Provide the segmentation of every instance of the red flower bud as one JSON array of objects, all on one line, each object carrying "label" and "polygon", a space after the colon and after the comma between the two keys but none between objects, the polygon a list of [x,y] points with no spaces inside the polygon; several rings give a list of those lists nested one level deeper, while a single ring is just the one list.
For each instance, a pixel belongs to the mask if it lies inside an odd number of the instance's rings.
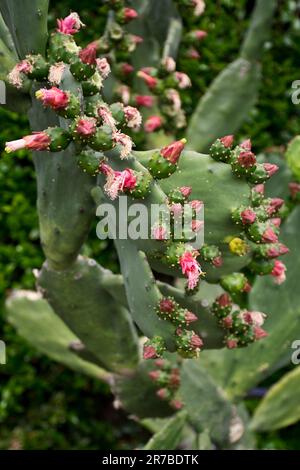
[{"label": "red flower bud", "polygon": [[250,151],[252,147],[251,141],[252,140],[248,139],[244,141],[243,141],[239,146],[245,150]]},{"label": "red flower bud", "polygon": [[275,243],[278,241],[278,237],[277,236],[273,230],[273,229],[269,227],[269,228],[266,229],[262,236],[262,241],[265,243]]},{"label": "red flower bud", "polygon": [[174,312],[176,306],[175,302],[171,299],[167,298],[163,298],[159,303],[159,309],[164,313],[170,313]]},{"label": "red flower bud", "polygon": [[255,326],[254,329],[255,339],[258,340],[262,339],[268,336],[268,333],[260,327],[259,326]]},{"label": "red flower bud", "polygon": [[233,143],[234,137],[233,135],[228,135],[226,136],[225,136],[221,138],[220,139],[220,140],[225,147],[227,148],[231,148]]},{"label": "red flower bud", "polygon": [[244,151],[240,153],[238,157],[238,162],[241,166],[245,168],[249,168],[253,167],[256,163],[256,158],[254,154],[250,151]]},{"label": "red flower bud", "polygon": [[300,191],[300,183],[292,182],[290,183],[289,184],[289,188],[292,199],[295,199],[298,195]]},{"label": "red flower bud", "polygon": [[202,340],[197,334],[193,334],[193,335],[190,342],[190,347],[194,348],[192,349],[197,349],[202,347],[203,346],[203,342]]},{"label": "red flower bud", "polygon": [[150,116],[146,121],[144,126],[144,130],[148,133],[154,132],[162,127],[163,123],[162,119],[158,116]]},{"label": "red flower bud", "polygon": [[254,211],[250,209],[245,209],[241,214],[242,223],[245,225],[254,223],[256,219],[256,215]]},{"label": "red flower bud", "polygon": [[264,169],[265,169],[269,176],[270,177],[271,177],[278,171],[279,167],[275,164],[267,163],[263,163]]},{"label": "red flower bud", "polygon": [[79,56],[82,62],[85,64],[93,65],[96,64],[97,52],[97,47],[95,43],[91,43],[84,49],[83,49],[79,52]]},{"label": "red flower bud", "polygon": [[185,315],[185,321],[187,325],[188,325],[198,320],[198,317],[193,313],[189,311],[187,311]]},{"label": "red flower bud", "polygon": [[181,194],[186,198],[190,196],[192,192],[192,188],[187,186],[183,187],[181,187],[180,190]]},{"label": "red flower bud", "polygon": [[182,139],[182,140],[174,142],[161,150],[160,153],[163,157],[171,163],[175,165],[177,163],[184,148],[186,143],[186,139]]},{"label": "red flower bud", "polygon": [[154,103],[154,98],[153,96],[145,95],[137,95],[135,98],[136,105],[142,107],[146,107],[148,108],[153,107]]}]

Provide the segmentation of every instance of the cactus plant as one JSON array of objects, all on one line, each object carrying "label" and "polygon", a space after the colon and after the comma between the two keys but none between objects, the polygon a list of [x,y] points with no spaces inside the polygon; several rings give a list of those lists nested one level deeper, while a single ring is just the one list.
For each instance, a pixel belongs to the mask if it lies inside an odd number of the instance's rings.
[{"label": "cactus plant", "polygon": [[[51,337],[51,356],[87,372],[101,375],[110,382],[120,404],[140,418],[176,416],[164,427],[168,444],[162,444],[160,434],[147,446],[176,445],[174,426],[180,433],[187,421],[196,435],[208,433],[210,441],[221,447],[252,446],[252,437],[243,431],[248,420],[243,408],[230,403],[215,383],[215,378],[197,361],[200,355],[208,365],[216,352],[209,349],[240,349],[236,351],[222,351],[226,358],[243,356],[245,346],[252,351],[264,344],[267,333],[262,327],[266,314],[248,308],[247,297],[257,275],[271,275],[278,285],[285,280],[285,265],[276,258],[288,252],[288,247],[279,241],[281,200],[264,196],[264,184],[277,172],[277,165],[259,162],[253,151],[250,140],[235,143],[233,135],[222,135],[229,124],[228,114],[234,113],[232,127],[236,129],[246,113],[244,108],[240,113],[240,97],[247,95],[247,103],[252,103],[257,83],[257,61],[265,36],[264,26],[258,20],[262,12],[265,21],[270,23],[276,4],[274,0],[266,10],[259,0],[239,59],[212,86],[205,106],[200,102],[187,131],[188,138],[165,142],[153,149],[133,150],[134,138],[143,118],[133,104],[152,104],[150,95],[132,95],[128,77],[132,70],[127,61],[142,39],[131,31],[139,12],[154,11],[156,2],[138,1],[137,10],[129,9],[126,2],[108,1],[111,11],[104,36],[83,48],[75,42],[76,34],[83,25],[78,14],[74,12],[57,22],[57,29],[48,37],[46,21],[48,1],[36,0],[27,4],[31,22],[23,22],[23,12],[17,2],[3,2],[1,27],[4,32],[9,66],[15,60],[12,70],[7,70],[7,79],[16,89],[16,100],[25,98],[31,103],[28,115],[33,133],[6,144],[8,154],[25,148],[33,151],[37,177],[40,236],[46,260],[37,277],[37,289],[44,299],[35,304],[51,318],[64,338],[70,337],[70,345]],[[183,119],[180,103],[180,90],[190,85],[189,77],[176,69],[172,37],[177,45],[181,32],[179,11],[194,5],[192,0],[171,8],[167,31],[156,31],[154,41],[163,47],[163,55],[149,68],[137,71],[137,78],[143,79],[156,97],[156,105],[162,115],[146,116],[146,131],[162,128],[168,132],[182,129],[175,117]],[[81,256],[82,245],[87,237],[97,208],[108,203],[118,217],[109,219],[109,232],[117,234],[114,241],[120,265],[121,275],[113,274],[93,260]],[[148,225],[145,237],[119,236],[124,214],[120,205],[121,197],[126,199],[129,215],[138,202],[148,217],[153,206],[160,205],[163,213]],[[21,303],[13,298],[8,301],[11,322],[18,325],[39,323],[43,318],[20,316]],[[211,131],[204,144],[199,137],[203,131],[200,117],[206,110],[208,105],[213,118],[206,121]],[[239,94],[224,94],[238,70],[240,74]],[[21,333],[45,352],[45,345],[27,328],[20,327]],[[185,223],[191,217],[187,230],[177,238],[176,227],[183,211]],[[107,78],[111,71],[116,86],[112,93]],[[198,246],[198,236],[205,228],[205,243]],[[199,394],[206,398],[208,405],[195,403]],[[206,220],[198,218],[204,207]],[[69,350],[67,357],[61,359],[63,349]],[[149,398],[141,401],[141,389]],[[162,282],[162,276],[167,276],[170,282]],[[219,108],[227,111],[220,117]],[[23,294],[27,302],[31,295]]]}]

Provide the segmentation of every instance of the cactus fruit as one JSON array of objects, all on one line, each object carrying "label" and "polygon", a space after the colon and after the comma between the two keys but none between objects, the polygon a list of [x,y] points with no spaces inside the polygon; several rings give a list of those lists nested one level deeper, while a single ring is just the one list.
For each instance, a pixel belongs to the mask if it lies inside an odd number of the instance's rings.
[{"label": "cactus fruit", "polygon": [[[76,44],[75,35],[84,26],[75,12],[58,21],[57,29],[50,37],[47,53],[44,49],[47,30],[33,14],[36,22],[35,34],[40,34],[41,48],[32,48],[29,39],[22,45],[15,24],[8,23],[20,60],[7,79],[19,89],[28,80],[32,105],[29,115],[32,134],[6,144],[6,151],[10,153],[25,148],[33,150],[37,177],[41,241],[46,261],[37,276],[38,289],[56,313],[80,341],[72,351],[97,366],[108,370],[113,382],[113,390],[122,404],[132,413],[141,416],[169,416],[187,404],[189,418],[200,433],[201,412],[191,413],[197,390],[210,394],[220,414],[208,428],[215,443],[230,445],[235,441],[227,432],[234,421],[241,421],[236,410],[215,386],[211,376],[201,384],[193,373],[203,375],[202,366],[198,367],[198,356],[205,355],[208,349],[226,347],[231,350],[262,342],[267,335],[262,326],[266,316],[258,310],[246,307],[247,298],[256,275],[270,275],[278,285],[286,279],[286,266],[277,258],[288,253],[288,247],[279,240],[283,199],[265,197],[264,184],[279,170],[275,164],[258,162],[249,139],[235,146],[233,134],[222,136],[230,121],[219,109],[224,109],[233,116],[232,128],[236,129],[241,117],[240,96],[246,95],[246,107],[253,102],[258,66],[253,34],[243,49],[244,56],[234,63],[213,86],[200,110],[210,108],[206,124],[210,130],[204,140],[198,108],[191,120],[186,139],[175,140],[170,136],[186,126],[180,93],[191,86],[190,77],[176,69],[175,59],[167,53],[151,67],[139,67],[137,75],[147,86],[151,95],[132,89],[130,55],[140,47],[141,39],[127,30],[127,23],[140,20],[140,9],[134,10],[125,2],[110,0],[111,17],[104,36],[82,49]],[[109,230],[118,234],[114,239],[122,274],[114,275],[90,259],[79,256],[97,209],[104,202],[113,208],[117,217],[110,222]],[[147,237],[120,236],[119,230],[125,215],[120,207],[121,196],[126,198],[129,211],[138,203],[149,216],[153,205],[162,206],[162,214],[148,224]],[[145,116],[144,130],[147,135],[159,130],[167,131],[162,144],[151,150],[133,151],[136,133],[142,126],[141,108],[149,108],[154,104],[157,108]],[[197,17],[203,13],[204,1],[187,0],[178,4],[179,11],[186,8]],[[111,96],[119,95],[118,102],[107,101],[106,80],[110,73],[118,80]],[[227,95],[223,105],[223,86],[232,88],[233,77],[238,79],[236,96]],[[188,45],[205,37],[205,32],[191,30],[187,37]],[[11,17],[20,21],[20,10],[15,1],[10,4]],[[43,6],[42,19],[47,13],[46,1],[35,0],[30,11],[37,5]],[[150,399],[142,403],[136,392],[139,386]],[[294,184],[290,186],[292,199],[298,199],[299,187]],[[268,23],[271,18],[275,1],[263,15]],[[188,225],[180,236],[176,233],[181,221]],[[161,275],[169,275],[170,284],[159,282]],[[226,424],[226,434],[219,428],[219,420]],[[197,153],[201,148],[210,149],[208,154]],[[205,228],[205,243],[199,239]],[[184,291],[180,278],[185,278],[186,283]],[[188,397],[187,382],[192,391]],[[143,345],[141,354],[138,338]]]}]

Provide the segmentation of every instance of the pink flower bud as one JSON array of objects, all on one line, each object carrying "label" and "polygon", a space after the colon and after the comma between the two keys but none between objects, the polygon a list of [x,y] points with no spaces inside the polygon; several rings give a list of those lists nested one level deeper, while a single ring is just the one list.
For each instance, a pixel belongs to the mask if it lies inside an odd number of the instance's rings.
[{"label": "pink flower bud", "polygon": [[263,195],[264,195],[265,187],[265,185],[263,184],[259,184],[255,185],[253,189],[254,189],[256,193]]},{"label": "pink flower bud", "polygon": [[178,410],[182,409],[183,408],[183,404],[180,400],[176,399],[172,399],[174,400],[171,400],[170,405],[173,409]]},{"label": "pink flower bud", "polygon": [[156,393],[156,394],[159,398],[163,400],[167,399],[169,394],[167,389],[163,388],[159,389]]},{"label": "pink flower bud", "polygon": [[123,63],[121,67],[121,70],[122,74],[127,75],[129,75],[133,73],[134,69],[134,68],[131,64],[127,63]]},{"label": "pink flower bud", "polygon": [[224,293],[216,299],[216,301],[221,308],[223,308],[228,307],[232,305],[232,302],[230,297],[229,294],[225,293]]},{"label": "pink flower bud", "polygon": [[278,241],[278,237],[277,236],[273,230],[273,229],[269,227],[269,228],[266,229],[262,236],[262,241],[265,243],[275,243]]},{"label": "pink flower bud", "polygon": [[150,75],[146,72],[144,70],[140,70],[137,74],[138,77],[142,79],[143,79],[146,84],[150,89],[154,89],[156,87],[158,82],[156,78]]},{"label": "pink flower bud", "polygon": [[243,292],[247,293],[251,292],[252,288],[251,284],[247,281],[243,289]]},{"label": "pink flower bud", "polygon": [[154,371],[150,371],[149,374],[148,374],[151,379],[151,380],[156,381],[158,380],[160,376],[160,372],[155,370]]},{"label": "pink flower bud", "polygon": [[187,89],[185,88],[191,87],[192,84],[190,79],[188,75],[182,72],[175,72],[175,76],[178,82],[178,87],[181,89]]},{"label": "pink flower bud", "polygon": [[198,317],[193,313],[189,311],[187,311],[185,315],[185,321],[187,325],[189,325],[194,322],[198,321]]},{"label": "pink flower bud", "polygon": [[143,351],[143,357],[145,360],[148,359],[153,359],[157,358],[157,354],[155,348],[153,346],[147,345],[145,345]]},{"label": "pink flower bud", "polygon": [[97,120],[94,118],[81,118],[83,119],[79,119],[76,126],[76,130],[78,134],[84,137],[89,137],[95,134],[97,125]]},{"label": "pink flower bud", "polygon": [[271,218],[270,221],[274,226],[279,228],[281,225],[282,221],[280,217],[275,217],[277,218]]},{"label": "pink flower bud", "polygon": [[197,200],[191,200],[189,204],[192,209],[197,213],[198,213],[202,210],[203,206],[204,206],[203,201]]},{"label": "pink flower bud", "polygon": [[167,160],[171,163],[175,165],[178,161],[184,148],[186,143],[186,139],[181,139],[183,140],[173,142],[173,143],[163,148],[160,152],[161,155]]},{"label": "pink flower bud", "polygon": [[212,261],[212,264],[217,268],[222,267],[223,265],[223,258],[221,256],[217,256],[219,257],[215,257]]},{"label": "pink flower bud", "polygon": [[256,219],[256,215],[255,212],[250,209],[245,209],[245,210],[241,212],[241,216],[242,222],[245,226],[246,225],[254,223]]},{"label": "pink flower bud", "polygon": [[267,163],[263,163],[264,169],[265,169],[269,176],[270,177],[271,177],[278,171],[279,167],[275,164]]},{"label": "pink flower bud", "polygon": [[163,241],[167,239],[168,237],[167,231],[165,227],[161,226],[156,226],[153,228],[152,235],[153,233],[153,238],[158,241]]},{"label": "pink flower bud", "polygon": [[277,245],[271,246],[267,252],[268,257],[271,258],[275,258],[286,254],[289,253],[289,250],[284,244],[281,244]]},{"label": "pink flower bud", "polygon": [[190,347],[193,349],[199,349],[203,346],[203,342],[201,338],[196,334],[193,334],[193,335],[190,341]]},{"label": "pink flower bud", "polygon": [[180,257],[179,261],[182,271],[183,275],[187,276],[188,282],[188,289],[193,290],[197,285],[199,281],[200,276],[202,272],[200,265],[196,259],[198,252],[187,251]]},{"label": "pink flower bud", "polygon": [[162,127],[163,123],[161,117],[157,116],[154,115],[154,116],[149,117],[146,121],[144,125],[144,128],[145,132],[150,133],[154,132],[154,131],[158,130]]},{"label": "pink flower bud", "polygon": [[238,162],[241,166],[245,168],[249,168],[253,167],[256,163],[256,158],[254,154],[250,151],[243,151],[245,152],[241,152],[238,157]]},{"label": "pink flower bud", "polygon": [[225,317],[222,321],[222,325],[223,323],[224,328],[228,328],[229,330],[231,328],[233,324],[233,320],[231,316],[229,316]]},{"label": "pink flower bud", "polygon": [[83,25],[84,27],[84,25],[81,21],[79,15],[74,12],[70,14],[70,15],[63,19],[58,19],[57,22],[57,27],[58,25],[57,32],[58,32],[69,35],[72,35],[78,32]]},{"label": "pink flower bud", "polygon": [[136,105],[142,107],[146,107],[148,108],[153,107],[154,103],[154,98],[153,96],[145,95],[137,95],[135,98]]},{"label": "pink flower bud", "polygon": [[226,344],[228,349],[234,349],[238,347],[238,343],[237,339],[232,338],[228,338],[230,339],[227,339]]},{"label": "pink flower bud", "polygon": [[194,34],[196,38],[196,39],[200,40],[204,39],[207,35],[208,33],[206,31],[200,30],[196,30],[195,32],[194,30]]},{"label": "pink flower bud", "polygon": [[300,183],[292,182],[290,183],[289,184],[289,188],[292,199],[295,199],[299,193],[300,191]]},{"label": "pink flower bud", "polygon": [[286,270],[286,266],[281,261],[275,260],[274,267],[271,273],[271,274],[275,279],[275,283],[279,285],[283,283],[286,279],[286,273],[285,275]]},{"label": "pink flower bud", "polygon": [[123,11],[124,20],[127,22],[132,20],[138,17],[138,15],[137,11],[131,8],[127,8],[126,6]]},{"label": "pink flower bud", "polygon": [[175,302],[171,299],[167,298],[164,298],[160,300],[159,304],[159,308],[161,312],[166,313],[170,313],[174,312],[176,306]]},{"label": "pink flower bud", "polygon": [[165,366],[166,362],[165,360],[160,358],[161,359],[156,359],[155,362],[156,367],[157,367],[161,368]]},{"label": "pink flower bud", "polygon": [[202,221],[196,220],[192,220],[191,224],[191,228],[193,232],[197,233],[201,230],[202,230],[204,226],[204,222]]},{"label": "pink flower bud", "polygon": [[254,329],[255,339],[258,340],[262,339],[268,336],[268,333],[264,330],[258,326],[255,326]]},{"label": "pink flower bud", "polygon": [[272,216],[274,214],[281,208],[284,203],[284,200],[280,198],[272,198],[269,205],[267,209],[268,215]]},{"label": "pink flower bud", "polygon": [[189,48],[186,54],[187,58],[194,60],[196,60],[200,59],[201,56],[200,55],[198,51],[194,48]]},{"label": "pink flower bud", "polygon": [[55,87],[50,88],[52,89],[41,89],[36,92],[36,98],[42,102],[44,106],[48,106],[55,110],[65,109],[68,106],[69,102],[69,97],[68,93],[61,90]]},{"label": "pink flower bud", "polygon": [[191,195],[192,191],[192,188],[188,186],[183,186],[185,187],[181,187],[180,190],[181,194],[186,198],[187,198]]},{"label": "pink flower bud", "polygon": [[135,108],[131,106],[128,106],[124,108],[124,112],[127,123],[127,126],[136,130],[141,126],[142,121],[142,117],[139,111]]},{"label": "pink flower bud", "polygon": [[220,139],[221,143],[227,148],[231,148],[234,140],[234,136],[232,135],[229,135],[225,136],[221,138]]},{"label": "pink flower bud", "polygon": [[251,141],[252,140],[248,139],[244,141],[239,145],[239,146],[245,150],[247,151],[251,151],[252,145]]},{"label": "pink flower bud", "polygon": [[10,153],[25,148],[31,150],[39,151],[48,150],[51,143],[50,137],[44,132],[38,132],[31,135],[26,136],[21,139],[14,141],[8,142],[6,143],[5,152]]}]

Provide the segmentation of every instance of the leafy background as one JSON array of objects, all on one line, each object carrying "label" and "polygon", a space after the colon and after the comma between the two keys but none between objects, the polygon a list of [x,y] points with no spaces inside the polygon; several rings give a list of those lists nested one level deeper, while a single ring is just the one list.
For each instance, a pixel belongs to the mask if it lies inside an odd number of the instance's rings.
[{"label": "leafy background", "polygon": [[[43,257],[39,243],[38,221],[35,206],[36,189],[34,171],[30,155],[25,150],[12,157],[3,154],[3,147],[6,140],[13,140],[28,132],[28,125],[25,117],[9,112],[2,108],[0,112],[0,183],[1,187],[0,214],[0,337],[7,344],[7,365],[0,367],[0,449],[123,449],[137,447],[147,440],[148,433],[133,420],[113,408],[113,399],[106,385],[74,373],[40,355],[21,339],[5,321],[3,306],[5,297],[13,287],[34,288],[33,269],[40,267]],[[291,103],[291,82],[300,78],[300,56],[298,52],[300,40],[300,2],[282,0],[277,14],[271,38],[266,47],[263,63],[263,79],[259,100],[240,132],[240,136],[251,136],[256,152],[274,147],[285,146],[292,137],[300,132],[299,118],[300,108]],[[193,82],[193,92],[186,93],[183,101],[188,115],[193,111],[193,106],[212,80],[237,54],[254,2],[245,0],[208,0],[205,15],[199,19],[199,28],[208,31],[208,36],[203,43],[200,61],[187,61],[181,53],[179,60],[179,69],[189,73]],[[104,26],[103,8],[100,1],[91,2],[86,0],[51,0],[50,22],[54,27],[55,17],[63,16],[70,10],[78,11],[88,26],[82,33],[82,39],[86,44],[95,37],[100,36]],[[260,448],[300,449],[300,425],[295,425],[278,432],[265,433],[258,436]],[[118,270],[115,253],[110,244],[98,240],[93,229],[88,244],[84,246],[84,253],[98,258],[101,263],[114,271]],[[246,403],[249,410],[254,410],[260,398],[247,398]],[[284,370],[272,376],[262,387],[268,387],[283,375]]]}]

